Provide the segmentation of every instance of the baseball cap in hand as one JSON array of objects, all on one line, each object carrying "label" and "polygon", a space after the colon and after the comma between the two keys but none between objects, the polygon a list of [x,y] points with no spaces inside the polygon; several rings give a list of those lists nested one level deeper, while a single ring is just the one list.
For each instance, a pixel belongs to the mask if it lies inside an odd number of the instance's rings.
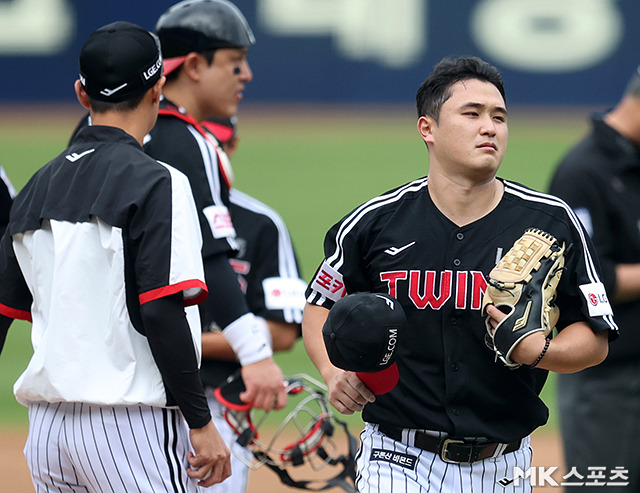
[{"label": "baseball cap in hand", "polygon": [[80,80],[84,89],[91,98],[106,102],[119,102],[127,100],[145,92],[157,83],[162,75],[162,58],[159,41],[155,35],[136,25],[128,22],[118,21],[102,27],[91,34],[81,51],[79,59]]},{"label": "baseball cap in hand", "polygon": [[355,372],[358,376],[373,393],[379,395],[391,391],[397,383],[399,378],[398,368],[395,362],[398,341],[407,324],[405,313],[397,300],[389,295],[380,293],[355,293],[344,297],[334,304],[323,327],[323,337],[329,358],[333,365],[345,370]]}]

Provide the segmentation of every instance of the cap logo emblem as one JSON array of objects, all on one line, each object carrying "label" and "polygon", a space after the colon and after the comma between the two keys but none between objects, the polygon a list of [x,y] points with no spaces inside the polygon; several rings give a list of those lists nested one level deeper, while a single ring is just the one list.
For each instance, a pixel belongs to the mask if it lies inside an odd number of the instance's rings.
[{"label": "cap logo emblem", "polygon": [[152,78],[158,71],[162,66],[162,58],[160,57],[150,68],[143,72],[143,76],[145,80],[148,80]]},{"label": "cap logo emblem", "polygon": [[379,298],[384,300],[387,305],[393,310],[394,309],[394,305],[393,301],[383,296],[381,296],[377,294],[374,295]]},{"label": "cap logo emblem", "polygon": [[384,354],[379,366],[386,366],[393,355],[396,347],[397,341],[398,329],[394,328],[389,329],[388,345],[386,353]]},{"label": "cap logo emblem", "polygon": [[109,97],[122,89],[128,85],[128,83],[125,83],[120,86],[113,89],[110,89],[106,88],[100,91],[100,94],[105,95],[103,96]]}]

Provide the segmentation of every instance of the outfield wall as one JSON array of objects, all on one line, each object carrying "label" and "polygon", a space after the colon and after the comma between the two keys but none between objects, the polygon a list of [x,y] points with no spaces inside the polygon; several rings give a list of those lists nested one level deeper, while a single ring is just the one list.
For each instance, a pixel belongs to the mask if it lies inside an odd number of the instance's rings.
[{"label": "outfield wall", "polygon": [[[640,31],[635,24],[640,17],[640,2],[635,0],[235,0],[255,31],[257,42],[249,57],[256,78],[246,91],[246,99],[255,102],[373,102],[408,103],[433,64],[448,54],[478,54],[503,70],[510,104],[602,105],[614,103],[640,60],[636,50],[640,43]],[[0,103],[32,101],[68,102],[74,99],[72,86],[77,70],[77,56],[84,41],[93,30],[114,20],[128,20],[152,30],[158,15],[176,0],[1,0],[0,5],[0,62],[4,70],[0,82]]]}]

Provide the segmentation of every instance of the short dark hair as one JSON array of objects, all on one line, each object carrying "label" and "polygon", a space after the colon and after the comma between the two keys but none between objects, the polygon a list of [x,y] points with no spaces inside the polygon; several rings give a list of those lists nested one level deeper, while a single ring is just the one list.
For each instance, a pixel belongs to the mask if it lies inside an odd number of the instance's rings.
[{"label": "short dark hair", "polygon": [[431,74],[421,85],[416,94],[416,101],[418,117],[425,116],[430,116],[438,123],[441,107],[451,96],[450,86],[460,81],[475,79],[493,84],[499,91],[506,103],[505,91],[502,78],[497,68],[477,57],[469,56],[455,58],[449,57],[442,59],[434,68]]},{"label": "short dark hair", "polygon": [[[215,53],[218,49],[210,49],[202,52],[198,52],[198,54],[205,58],[209,66],[213,63]],[[177,79],[183,67],[183,63],[180,66],[166,75],[166,82],[169,83]]]},{"label": "short dark hair", "polygon": [[96,113],[104,113],[109,111],[126,112],[136,109],[140,104],[147,92],[144,93],[138,94],[126,100],[119,102],[107,102],[96,99],[90,96],[88,96],[90,107]]}]

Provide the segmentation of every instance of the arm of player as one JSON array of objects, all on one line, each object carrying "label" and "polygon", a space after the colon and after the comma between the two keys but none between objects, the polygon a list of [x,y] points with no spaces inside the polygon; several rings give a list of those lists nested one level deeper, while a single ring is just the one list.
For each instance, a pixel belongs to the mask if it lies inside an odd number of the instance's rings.
[{"label": "arm of player", "polygon": [[193,469],[187,471],[190,477],[199,479],[202,486],[208,486],[225,479],[231,474],[230,453],[211,420],[211,416],[200,377],[196,353],[184,309],[183,296],[181,292],[142,304],[140,310],[146,334],[153,356],[168,389],[180,408],[191,430],[190,435],[195,454],[190,453],[188,459]]},{"label": "arm of player", "polygon": [[329,388],[328,398],[331,404],[342,414],[350,414],[361,411],[366,403],[375,401],[375,396],[354,373],[345,371],[334,366],[329,360],[322,335],[322,328],[328,316],[329,310],[323,307],[307,303],[304,310],[302,325],[303,340],[307,353]]},{"label": "arm of player", "polygon": [[0,314],[0,355],[5,343],[8,330],[13,321],[13,319],[5,316]]},{"label": "arm of player", "polygon": [[640,299],[640,264],[619,264],[615,266],[616,280],[613,302],[622,303]]},{"label": "arm of player", "polygon": [[[254,407],[269,410],[273,408],[279,409],[285,406],[287,401],[282,372],[273,359],[271,346],[254,315],[249,310],[236,275],[229,263],[227,255],[216,255],[204,259],[205,276],[210,294],[201,306],[201,315],[205,323],[214,320],[221,327],[223,335],[235,353],[242,366],[242,374],[246,389],[240,398],[245,402],[251,402]],[[204,338],[203,343],[203,357],[210,358],[212,354],[211,341]]]},{"label": "arm of player", "polygon": [[[272,349],[274,352],[291,350],[298,336],[300,328],[299,324],[270,320],[266,320],[256,316],[257,321],[260,325],[264,325],[264,329],[268,331],[267,337],[271,342]],[[220,331],[208,332],[202,334],[203,347],[206,347],[206,357],[213,359],[225,361],[237,361],[237,357],[232,347]]]},{"label": "arm of player", "polygon": [[[608,331],[603,331],[595,333],[586,322],[576,322],[566,327],[552,339],[546,352],[536,367],[560,373],[573,373],[598,364],[604,361],[608,353]],[[535,332],[524,338],[514,349],[511,358],[516,362],[528,365],[533,364],[542,352],[546,342],[542,332]],[[493,305],[488,305],[486,313],[492,317],[492,326],[496,327],[505,314]]]}]

